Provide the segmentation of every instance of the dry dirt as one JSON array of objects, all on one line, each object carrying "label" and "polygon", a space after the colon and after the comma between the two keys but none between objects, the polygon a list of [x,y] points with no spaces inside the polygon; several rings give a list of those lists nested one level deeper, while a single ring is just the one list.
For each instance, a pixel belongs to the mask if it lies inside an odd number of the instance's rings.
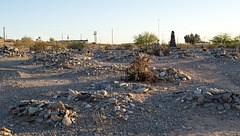
[{"label": "dry dirt", "polygon": [[[42,94],[55,93],[58,91],[65,91],[69,88],[78,91],[83,91],[93,83],[105,80],[110,81],[123,81],[119,78],[124,76],[123,72],[111,74],[103,74],[98,76],[82,75],[71,70],[44,70],[41,65],[28,65],[22,64],[29,58],[22,58],[6,57],[0,58],[0,89],[1,93],[0,100],[1,104],[0,121],[0,126],[4,126],[12,131],[14,135],[199,135],[240,135],[240,130],[239,126],[240,118],[240,110],[234,109],[223,111],[219,111],[213,108],[208,108],[198,107],[194,109],[190,107],[186,107],[187,104],[177,100],[178,98],[182,97],[183,93],[173,93],[177,91],[193,91],[202,86],[224,89],[231,89],[240,92],[240,60],[218,59],[214,58],[210,55],[202,54],[199,58],[183,59],[161,58],[157,61],[149,63],[150,65],[159,68],[165,67],[167,68],[171,66],[184,72],[191,76],[192,80],[188,82],[182,82],[181,84],[171,83],[158,83],[148,84],[155,87],[156,90],[141,94],[134,94],[136,98],[142,102],[137,102],[133,115],[129,116],[128,120],[113,118],[102,120],[99,112],[93,108],[87,108],[83,107],[78,113],[75,124],[65,128],[57,127],[38,127],[40,126],[25,123],[21,118],[12,116],[8,111],[8,107],[17,103],[21,100],[28,100],[30,99],[54,101],[54,99]],[[127,63],[107,62],[102,62],[101,65],[108,65],[117,64],[127,65]],[[113,93],[125,93],[116,91]],[[73,101],[68,104],[73,104]],[[67,103],[67,101],[62,101]]]}]

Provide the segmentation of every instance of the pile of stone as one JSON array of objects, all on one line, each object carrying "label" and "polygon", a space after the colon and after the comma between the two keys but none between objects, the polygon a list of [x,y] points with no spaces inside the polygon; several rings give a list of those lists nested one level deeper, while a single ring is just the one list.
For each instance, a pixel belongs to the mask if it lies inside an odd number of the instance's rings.
[{"label": "pile of stone", "polygon": [[[85,109],[90,109],[99,110],[102,114],[101,113],[101,118],[105,120],[109,118],[116,119],[116,118],[126,120],[128,120],[129,116],[134,114],[134,109],[136,108],[137,100],[134,99],[134,94],[130,93],[129,92],[130,91],[137,93],[145,92],[149,90],[150,87],[144,85],[144,89],[139,88],[140,86],[136,85],[132,85],[126,86],[129,84],[125,83],[120,83],[122,84],[116,83],[112,83],[114,84],[106,85],[106,89],[114,90],[113,89],[114,86],[118,86],[120,89],[124,90],[128,88],[129,88],[128,92],[126,93],[118,94],[110,93],[108,93],[112,91],[102,90],[98,90],[94,92],[74,91],[70,89],[66,92],[53,96],[53,98],[60,99],[63,97],[69,101],[73,101],[78,102],[78,106],[74,106],[74,110],[77,112],[81,112]],[[79,105],[79,101],[81,102]]]},{"label": "pile of stone", "polygon": [[183,72],[184,71],[178,70],[177,70],[173,68],[169,67],[171,68],[165,69],[167,68],[159,69],[152,68],[155,76],[157,79],[158,80],[163,81],[167,81],[171,82],[176,81],[187,81],[191,80],[191,77]]},{"label": "pile of stone", "polygon": [[214,58],[225,58],[233,60],[240,59],[238,57],[240,54],[237,52],[231,52],[227,51],[224,49],[219,48],[217,49],[212,51],[211,54],[212,54],[216,57]]},{"label": "pile of stone", "polygon": [[[121,65],[117,66],[118,65],[113,65],[107,66],[109,65],[105,66],[97,65],[94,68],[94,66],[81,69],[77,71],[73,72],[73,74],[80,73],[78,74],[85,75],[90,75],[95,76],[107,74],[113,73],[112,74],[116,73],[117,74],[126,69],[127,68]],[[98,64],[97,62],[96,64]],[[87,65],[86,63],[85,65]]]},{"label": "pile of stone", "polygon": [[140,83],[125,82],[113,81],[102,81],[100,82],[96,82],[92,83],[90,87],[87,87],[87,90],[106,90],[107,92],[114,91],[122,92],[137,93],[142,93],[152,90],[156,90],[151,86],[146,84]]},{"label": "pile of stone", "polygon": [[174,52],[174,51],[170,54],[174,56],[172,57],[175,59],[181,59],[192,58],[196,58],[200,57],[196,55],[198,54],[195,53],[195,50],[181,49],[182,50],[178,50]]},{"label": "pile of stone", "polygon": [[17,49],[19,48],[11,47],[3,46],[5,47],[0,48],[0,55],[3,56],[9,56],[22,57],[27,56],[27,54],[23,52],[21,52]]},{"label": "pile of stone", "polygon": [[9,107],[9,111],[12,115],[20,117],[26,117],[26,122],[42,125],[41,124],[53,125],[57,126],[58,125],[62,127],[66,127],[71,125],[75,121],[74,116],[78,115],[74,112],[72,107],[66,104],[64,104],[60,101],[52,102],[47,101],[29,100],[22,100],[15,106],[11,106]]},{"label": "pile of stone", "polygon": [[27,61],[26,64],[33,64],[42,65],[46,68],[50,68],[65,69],[69,69],[77,67],[90,67],[95,66],[100,63],[97,62],[99,61],[91,60],[91,57],[86,57],[76,58],[70,53],[56,53],[54,54],[40,55],[36,55],[32,58]]},{"label": "pile of stone", "polygon": [[183,96],[182,101],[188,101],[192,102],[192,108],[196,108],[197,106],[208,107],[212,107],[217,109],[218,110],[224,110],[235,109],[240,110],[240,93],[232,90],[227,90],[214,88],[200,87],[202,88],[197,88],[194,92],[187,94]]},{"label": "pile of stone", "polygon": [[101,51],[97,51],[95,54],[95,58],[99,59],[103,59],[102,61],[118,62],[130,62],[134,60],[137,53],[137,52],[132,51],[118,50],[105,50]]}]

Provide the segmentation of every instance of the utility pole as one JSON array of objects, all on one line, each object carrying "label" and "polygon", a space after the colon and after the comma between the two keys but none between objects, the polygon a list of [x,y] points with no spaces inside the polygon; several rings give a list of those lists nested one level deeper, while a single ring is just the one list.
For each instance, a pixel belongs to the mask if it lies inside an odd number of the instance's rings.
[{"label": "utility pole", "polygon": [[67,38],[69,42],[69,35],[67,35]]},{"label": "utility pole", "polygon": [[113,44],[113,27],[112,29],[112,46]]},{"label": "utility pole", "polygon": [[160,42],[160,29],[159,31],[160,27],[160,19],[158,19],[158,32],[159,44]]},{"label": "utility pole", "polygon": [[4,43],[6,39],[5,27],[3,27],[3,31]]}]

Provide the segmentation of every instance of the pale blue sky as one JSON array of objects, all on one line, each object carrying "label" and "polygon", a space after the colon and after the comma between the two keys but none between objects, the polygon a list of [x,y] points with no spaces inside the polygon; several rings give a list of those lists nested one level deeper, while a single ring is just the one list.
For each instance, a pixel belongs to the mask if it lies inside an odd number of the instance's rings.
[{"label": "pale blue sky", "polygon": [[210,39],[215,35],[221,32],[226,32],[231,34],[234,36],[240,34],[240,0],[117,0],[41,0],[37,1],[33,0],[0,0],[1,6],[0,11],[1,15],[0,20],[0,32],[2,37],[2,27],[5,26],[8,38],[16,39],[20,39],[25,36],[31,37],[35,40],[39,36],[41,36],[43,40],[49,40],[50,36],[60,41],[63,33],[65,40],[68,34],[71,39],[80,39],[80,33],[83,39],[88,39],[91,43],[94,40],[93,33],[96,29],[98,33],[98,42],[107,43],[111,43],[111,30],[114,29],[114,43],[129,43],[133,42],[133,36],[146,31],[151,32],[158,35],[158,19],[160,19],[160,40],[162,41],[169,42],[171,32],[173,29],[179,42],[184,42],[184,36],[191,33],[198,33],[202,39]]}]

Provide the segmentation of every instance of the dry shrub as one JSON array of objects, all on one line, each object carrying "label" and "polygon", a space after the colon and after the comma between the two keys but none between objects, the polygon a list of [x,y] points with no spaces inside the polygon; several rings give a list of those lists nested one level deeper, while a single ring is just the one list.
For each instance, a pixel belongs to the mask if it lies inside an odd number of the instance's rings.
[{"label": "dry shrub", "polygon": [[47,44],[46,42],[40,41],[38,42],[36,42],[33,47],[33,49],[38,50],[46,50],[48,45]]},{"label": "dry shrub", "polygon": [[154,60],[150,57],[145,55],[146,56],[144,56],[140,54],[137,57],[136,55],[136,60],[135,60],[131,63],[129,68],[126,69],[126,80],[129,81],[148,81],[155,82],[156,80],[156,79],[153,72],[149,69],[149,65],[148,63],[152,60]]}]

